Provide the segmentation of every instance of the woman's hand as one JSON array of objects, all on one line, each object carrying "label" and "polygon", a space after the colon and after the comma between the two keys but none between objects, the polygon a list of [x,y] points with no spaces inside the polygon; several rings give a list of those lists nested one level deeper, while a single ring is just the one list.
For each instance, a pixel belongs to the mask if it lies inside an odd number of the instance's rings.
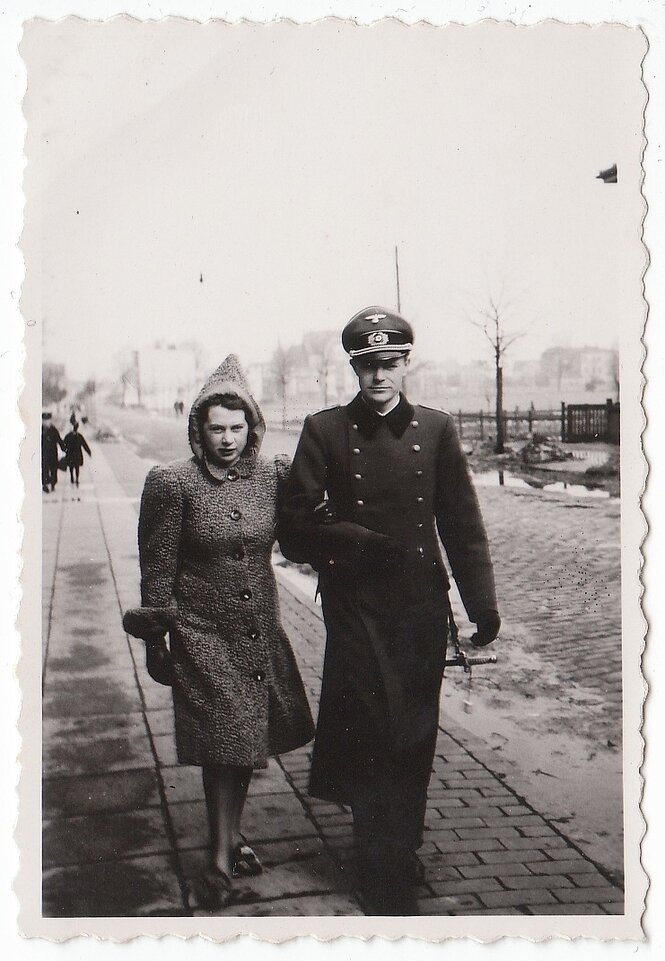
[{"label": "woman's hand", "polygon": [[172,686],[174,674],[171,654],[168,648],[164,637],[150,639],[146,641],[146,667],[151,678],[157,682],[165,686]]}]

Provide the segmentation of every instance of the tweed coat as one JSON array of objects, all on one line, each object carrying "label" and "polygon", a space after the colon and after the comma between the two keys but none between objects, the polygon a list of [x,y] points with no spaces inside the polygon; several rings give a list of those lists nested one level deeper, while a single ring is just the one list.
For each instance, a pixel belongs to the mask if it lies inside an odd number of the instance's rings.
[{"label": "tweed coat", "polygon": [[[142,605],[148,610],[169,612],[171,620],[170,642],[174,671],[173,694],[178,759],[182,763],[196,765],[224,764],[261,767],[268,757],[300,747],[313,737],[313,723],[301,676],[287,636],[281,626],[277,590],[271,562],[275,533],[277,505],[288,471],[287,458],[265,458],[257,454],[264,423],[233,356],[211,377],[192,408],[189,427],[193,458],[153,468],[145,481],[139,524]],[[196,410],[207,395],[231,391],[251,400],[257,415],[246,454],[229,470],[208,464],[197,433]]]},{"label": "tweed coat", "polygon": [[497,605],[488,542],[473,486],[452,419],[446,412],[412,405],[402,395],[398,407],[382,419],[358,395],[349,405],[322,411],[306,419],[289,478],[278,533],[283,554],[293,560],[310,562],[317,568],[327,633],[323,680],[309,791],[315,795],[352,804],[356,786],[373,773],[413,784],[415,803],[423,804],[436,742],[439,697],[446,650],[449,580],[438,543],[440,536],[470,621]]}]

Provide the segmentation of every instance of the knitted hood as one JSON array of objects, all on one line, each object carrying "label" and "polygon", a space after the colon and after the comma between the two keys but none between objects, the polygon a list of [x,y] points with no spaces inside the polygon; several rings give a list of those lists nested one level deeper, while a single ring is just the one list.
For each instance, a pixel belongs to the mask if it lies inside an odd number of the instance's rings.
[{"label": "knitted hood", "polygon": [[260,448],[266,428],[264,418],[258,405],[251,393],[246,376],[236,355],[230,354],[216,370],[209,376],[192,406],[189,416],[188,428],[189,442],[195,456],[201,463],[206,463],[203,445],[199,434],[198,413],[200,407],[205,400],[216,394],[233,394],[239,397],[247,407],[246,414],[249,426],[249,440],[238,466],[246,469],[251,467]]}]

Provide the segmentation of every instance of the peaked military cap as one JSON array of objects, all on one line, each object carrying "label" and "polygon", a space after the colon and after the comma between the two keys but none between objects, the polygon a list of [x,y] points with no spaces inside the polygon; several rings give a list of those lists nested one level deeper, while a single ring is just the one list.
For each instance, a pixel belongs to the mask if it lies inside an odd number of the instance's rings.
[{"label": "peaked military cap", "polygon": [[356,313],[347,324],[342,333],[342,343],[345,350],[353,357],[379,352],[405,353],[412,349],[414,340],[413,330],[409,323],[397,313],[377,306],[370,306]]}]

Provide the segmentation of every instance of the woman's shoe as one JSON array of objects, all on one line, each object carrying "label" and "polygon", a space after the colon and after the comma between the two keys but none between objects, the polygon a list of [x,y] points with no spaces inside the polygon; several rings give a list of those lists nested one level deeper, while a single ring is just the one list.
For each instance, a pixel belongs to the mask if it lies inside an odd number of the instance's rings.
[{"label": "woman's shoe", "polygon": [[233,864],[232,873],[233,877],[240,877],[259,876],[263,871],[263,867],[259,859],[253,849],[247,844],[242,842],[234,849],[233,856]]},{"label": "woman's shoe", "polygon": [[191,881],[192,891],[198,907],[204,910],[212,911],[221,909],[229,903],[233,894],[231,878],[226,873],[216,869],[209,869]]}]

